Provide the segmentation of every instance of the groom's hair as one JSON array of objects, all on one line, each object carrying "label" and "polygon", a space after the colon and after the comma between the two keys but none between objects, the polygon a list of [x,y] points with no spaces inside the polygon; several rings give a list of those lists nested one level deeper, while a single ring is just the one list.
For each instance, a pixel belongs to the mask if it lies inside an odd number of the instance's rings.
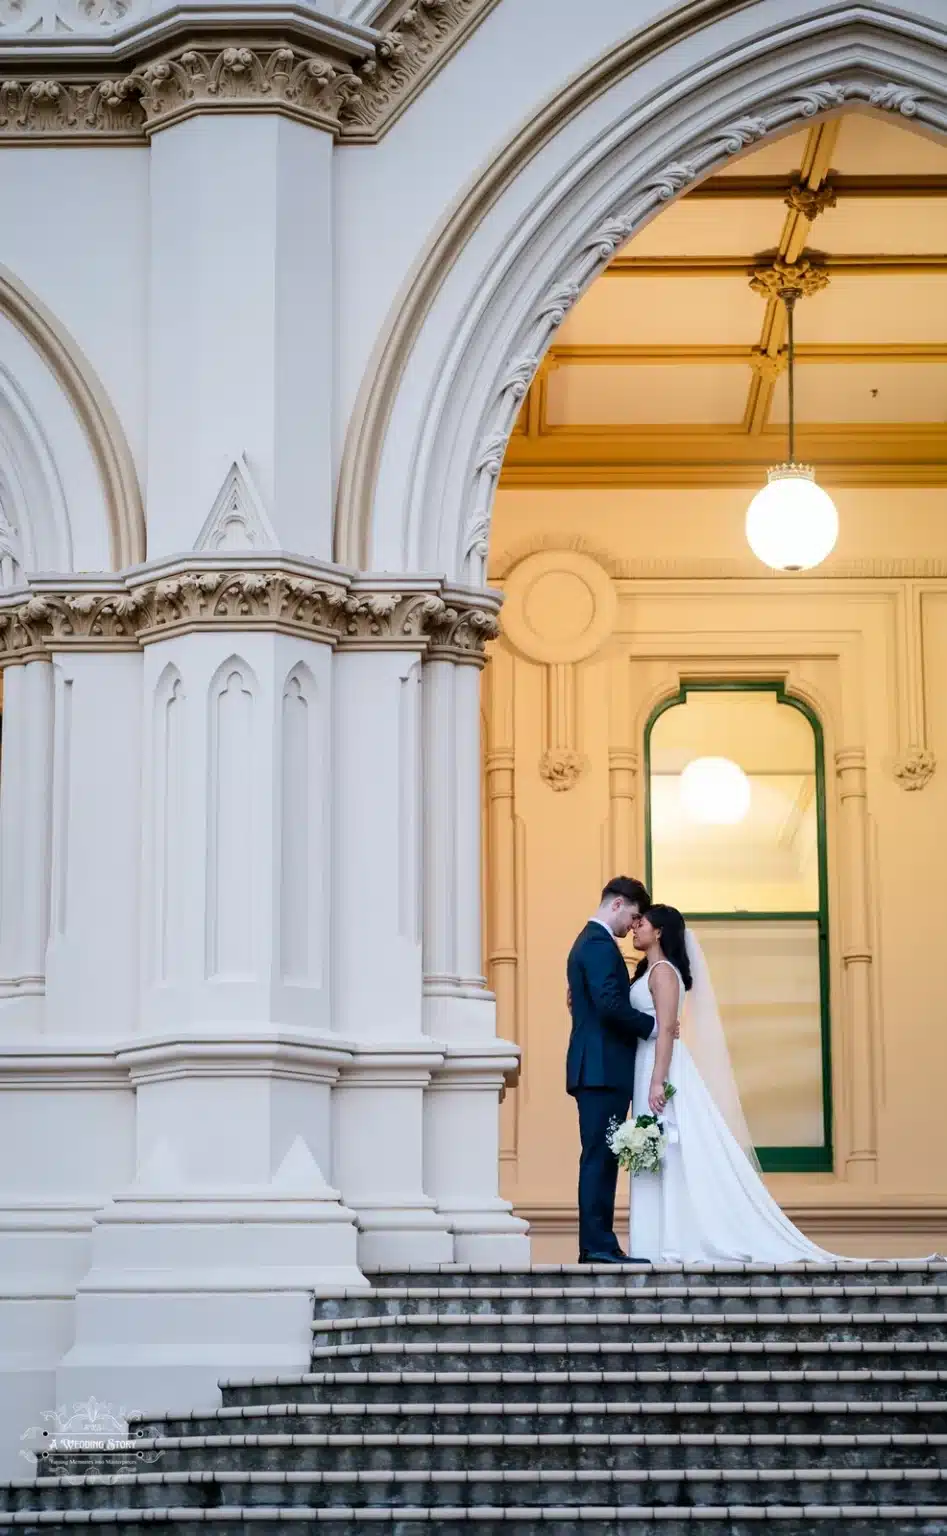
[{"label": "groom's hair", "polygon": [[617,876],[608,881],[602,892],[601,905],[619,897],[630,904],[636,904],[642,914],[651,904],[651,898],[647,889],[641,881],[627,876]]}]

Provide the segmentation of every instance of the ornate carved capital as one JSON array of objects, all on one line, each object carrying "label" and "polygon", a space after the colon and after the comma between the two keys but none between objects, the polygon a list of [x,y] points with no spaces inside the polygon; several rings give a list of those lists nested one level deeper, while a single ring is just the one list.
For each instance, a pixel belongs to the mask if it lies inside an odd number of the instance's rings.
[{"label": "ornate carved capital", "polygon": [[135,593],[140,602],[137,635],[142,644],[179,634],[212,627],[235,629],[259,628],[303,635],[308,638],[334,640],[339,616],[347,597],[346,586],[277,570],[191,570],[144,585]]},{"label": "ornate carved capital", "polygon": [[810,296],[825,289],[829,282],[829,274],[806,258],[790,263],[777,256],[771,263],[753,268],[750,277],[750,286],[753,291],[768,299],[779,297],[782,293],[789,292],[802,296]]},{"label": "ornate carved capital", "polygon": [[382,649],[427,649],[431,627],[442,619],[447,607],[435,583],[426,590],[409,589],[406,583],[403,588],[385,585],[375,588],[357,586],[347,594],[339,619],[339,648]]},{"label": "ornate carved capital", "polygon": [[0,608],[0,661],[24,661],[42,656],[55,649],[137,649],[137,620],[139,603],[136,595],[120,589],[115,591],[37,592],[16,605]]},{"label": "ornate carved capital", "polygon": [[129,650],[175,636],[202,630],[258,630],[291,634],[348,649],[408,649],[481,664],[485,642],[497,635],[497,594],[449,588],[438,578],[352,578],[351,572],[293,560],[276,566],[264,556],[203,564],[192,556],[151,572],[139,571],[129,579],[64,577],[60,583],[47,579],[9,593],[0,604],[0,665],[33,659],[61,649]]},{"label": "ornate carved capital", "polygon": [[237,44],[205,49],[187,47],[146,64],[115,84],[119,99],[138,99],[143,117],[143,129],[148,133],[197,112],[248,110],[279,111],[315,125],[338,131],[346,107],[362,88],[358,74],[336,56],[309,48],[282,43],[275,46],[248,46]]},{"label": "ornate carved capital", "polygon": [[[372,30],[295,19],[277,32],[256,14],[226,28],[209,16],[180,15],[164,32],[173,39],[158,53],[153,38],[122,42],[118,21],[141,22],[133,4],[108,15],[106,27],[95,5],[89,7],[88,25],[59,26],[63,0],[37,0],[50,15],[49,35],[73,31],[90,34],[84,48],[38,65],[42,44],[7,63],[7,77],[0,77],[0,141],[85,141],[142,142],[153,132],[194,113],[248,111],[277,112],[325,129],[341,139],[376,142],[435,72],[498,0],[391,0]],[[34,4],[5,14],[0,5],[0,38],[35,27]],[[21,9],[24,13],[22,29],[16,22]]]},{"label": "ornate carved capital", "polygon": [[482,665],[485,659],[485,645],[496,638],[499,632],[497,616],[499,601],[492,595],[466,592],[462,589],[445,589],[445,611],[433,620],[431,627],[429,653],[432,658],[449,659],[459,662]]}]

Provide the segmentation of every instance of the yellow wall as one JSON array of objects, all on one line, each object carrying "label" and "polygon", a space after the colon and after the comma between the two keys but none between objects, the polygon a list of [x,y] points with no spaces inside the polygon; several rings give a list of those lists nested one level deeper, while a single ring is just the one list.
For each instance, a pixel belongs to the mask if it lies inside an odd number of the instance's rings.
[{"label": "yellow wall", "polygon": [[523,1077],[504,1103],[503,1178],[506,1194],[533,1223],[535,1258],[569,1260],[575,1253],[575,1175],[578,1147],[574,1106],[564,1093],[565,955],[610,873],[644,874],[642,750],[645,724],[656,703],[677,691],[681,679],[779,678],[817,710],[825,732],[829,866],[835,1174],[771,1176],[770,1186],[798,1223],[830,1248],[854,1254],[924,1254],[947,1247],[947,986],[939,963],[947,910],[947,504],[942,490],[853,490],[836,492],[842,526],[838,550],[818,575],[774,579],[758,567],[742,541],[745,491],[500,491],[491,550],[491,583],[507,590],[502,634],[484,676],[486,956],[498,1002],[500,1031],[524,1049]]}]

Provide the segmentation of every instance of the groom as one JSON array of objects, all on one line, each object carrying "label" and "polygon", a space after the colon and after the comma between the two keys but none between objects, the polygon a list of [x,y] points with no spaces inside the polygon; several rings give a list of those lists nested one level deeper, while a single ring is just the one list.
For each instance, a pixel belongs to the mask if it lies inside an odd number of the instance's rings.
[{"label": "groom", "polygon": [[612,879],[604,888],[598,909],[577,938],[568,957],[567,970],[572,1026],[567,1057],[567,1092],[577,1100],[581,1149],[578,1195],[579,1211],[579,1263],[629,1263],[613,1232],[618,1165],[606,1142],[610,1120],[625,1121],[632,1098],[637,1041],[649,1039],[656,1027],[654,1018],[633,1008],[629,1001],[630,977],[617,941],[631,931],[637,918],[651,905],[649,893],[640,881],[623,876]]}]

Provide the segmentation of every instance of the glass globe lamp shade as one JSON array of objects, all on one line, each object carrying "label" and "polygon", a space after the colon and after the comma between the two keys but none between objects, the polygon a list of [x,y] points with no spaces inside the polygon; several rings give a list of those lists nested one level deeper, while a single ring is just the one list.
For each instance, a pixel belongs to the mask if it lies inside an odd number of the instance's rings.
[{"label": "glass globe lamp shade", "polygon": [[751,793],[750,783],[742,769],[734,761],[720,757],[702,757],[692,760],[684,769],[680,778],[679,791],[683,811],[692,822],[705,825],[735,825],[744,819],[750,807]]},{"label": "glass globe lamp shade", "polygon": [[769,470],[767,483],[751,501],[746,518],[746,535],[752,551],[765,564],[778,571],[793,572],[809,569],[818,565],[830,554],[837,541],[839,524],[836,506],[826,492],[815,483],[813,470],[806,466],[788,464]]}]

